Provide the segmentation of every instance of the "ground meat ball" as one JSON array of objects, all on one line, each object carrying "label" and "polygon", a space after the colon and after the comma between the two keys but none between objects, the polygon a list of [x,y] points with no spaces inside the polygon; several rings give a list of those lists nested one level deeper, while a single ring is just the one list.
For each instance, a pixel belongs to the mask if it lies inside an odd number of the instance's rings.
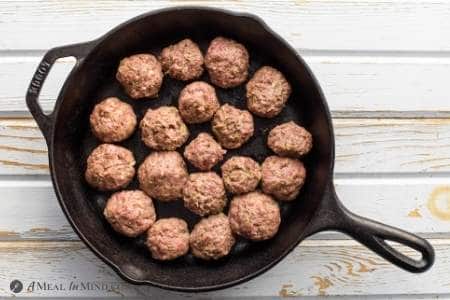
[{"label": "ground meat ball", "polygon": [[216,142],[212,136],[206,133],[201,133],[187,145],[184,151],[184,157],[194,166],[199,169],[203,171],[207,171],[214,167],[218,162],[222,161],[223,157],[227,152]]},{"label": "ground meat ball", "polygon": [[104,100],[95,106],[90,116],[90,124],[93,134],[99,139],[104,142],[110,143],[111,142],[119,142],[124,140],[131,136],[134,131],[137,124],[136,116],[131,106],[115,97],[109,97]]},{"label": "ground meat ball", "polygon": [[234,156],[225,162],[221,167],[223,181],[225,186],[228,191],[232,193],[237,194],[247,193],[255,190],[261,178],[261,168],[258,163],[249,157],[239,156]]},{"label": "ground meat ball", "polygon": [[163,49],[160,56],[160,59],[164,72],[169,74],[173,78],[185,81],[194,79],[200,77],[203,72],[203,56],[197,44],[189,39],[185,39],[177,43],[169,46]]},{"label": "ground meat ball", "polygon": [[222,213],[212,216],[203,219],[198,223],[195,226],[190,235],[190,245],[193,256],[206,260],[216,260],[229,254],[235,242],[230,226],[228,218]]},{"label": "ground meat ball", "polygon": [[258,70],[247,84],[246,87],[247,105],[249,110],[258,116],[268,118],[274,117],[280,113],[284,107],[291,93],[291,87],[281,72],[269,66],[264,66]]},{"label": "ground meat ball", "polygon": [[269,148],[273,150],[277,154],[281,156],[295,157],[299,157],[305,155],[311,150],[312,146],[312,137],[310,133],[304,128],[291,121],[277,126],[270,131],[267,142]]},{"label": "ground meat ball", "polygon": [[136,54],[121,60],[116,74],[116,78],[122,85],[129,96],[135,99],[147,97],[157,97],[159,91],[163,80],[163,75],[161,65],[154,55],[148,54]]},{"label": "ground meat ball", "polygon": [[126,187],[132,180],[135,174],[135,160],[132,152],[125,148],[120,146],[109,144],[101,144],[93,150],[87,159],[87,166],[85,174],[85,178],[89,185],[101,191],[111,191]]},{"label": "ground meat ball", "polygon": [[212,122],[212,129],[220,144],[225,148],[230,149],[234,149],[238,148],[251,138],[254,131],[253,116],[247,111],[238,109],[225,103],[216,113]]},{"label": "ground meat ball", "polygon": [[211,120],[215,112],[219,109],[220,105],[216,95],[215,88],[205,82],[197,81],[186,86],[181,92],[178,101],[178,106],[181,115],[185,122],[192,124],[202,123]]},{"label": "ground meat ball", "polygon": [[130,191],[123,191],[114,193],[109,199],[104,210],[104,215],[115,231],[129,237],[135,237],[145,232],[156,221],[156,215],[152,200],[152,199],[143,192],[138,190],[134,190]]},{"label": "ground meat ball", "polygon": [[168,106],[162,106],[155,109],[148,109],[140,123],[142,141],[150,148],[157,150],[174,150],[184,144],[187,140],[189,136],[189,132],[187,127],[183,121],[176,107]]},{"label": "ground meat ball", "polygon": [[276,156],[271,156],[266,158],[262,165],[262,188],[265,193],[271,194],[276,198],[283,201],[289,201],[295,199],[304,183],[306,175],[306,171],[302,162],[296,159]]},{"label": "ground meat ball", "polygon": [[141,189],[154,198],[163,201],[170,201],[178,199],[182,197],[182,190],[188,178],[188,175],[185,164],[180,154],[174,151],[168,151],[166,152],[153,152],[147,157],[138,169],[138,177]]},{"label": "ground meat ball", "polygon": [[216,214],[222,211],[226,204],[227,200],[223,182],[220,176],[213,172],[202,172],[198,173],[193,173],[189,175],[189,179],[186,183],[183,192],[184,206],[193,212],[201,216]]},{"label": "ground meat ball", "polygon": [[172,260],[186,254],[189,250],[189,233],[187,224],[184,220],[176,218],[168,218],[164,219],[160,219],[153,224],[148,231],[147,245],[154,259],[163,260]]},{"label": "ground meat ball", "polygon": [[277,202],[270,196],[257,191],[237,196],[234,197],[230,205],[229,213],[228,215],[232,231],[237,234],[251,240],[258,241],[270,239],[277,233],[281,220],[279,207]]},{"label": "ground meat ball", "polygon": [[235,87],[245,82],[248,76],[249,60],[249,54],[245,47],[241,44],[233,40],[221,37],[216,37],[210,44],[205,57],[205,65],[208,71],[212,83],[223,88],[228,88]]}]

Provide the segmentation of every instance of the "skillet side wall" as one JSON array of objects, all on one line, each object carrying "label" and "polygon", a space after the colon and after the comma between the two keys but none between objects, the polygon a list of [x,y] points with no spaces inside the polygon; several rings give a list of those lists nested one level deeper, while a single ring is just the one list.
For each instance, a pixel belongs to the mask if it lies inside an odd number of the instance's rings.
[{"label": "skillet side wall", "polygon": [[[298,57],[294,50],[278,39],[257,20],[247,16],[231,15],[220,10],[192,9],[167,10],[138,17],[106,35],[71,75],[58,99],[50,159],[53,178],[61,205],[78,234],[105,261],[119,270],[125,278],[137,283],[147,283],[166,288],[189,290],[216,289],[234,284],[250,278],[269,268],[293,249],[304,236],[304,230],[310,221],[332,176],[334,145],[331,123],[325,101],[318,85],[307,67]],[[178,93],[185,84],[166,77],[159,98],[155,100],[130,100],[113,78],[120,59],[133,53],[146,52],[158,54],[161,48],[186,37],[191,37],[205,52],[209,41],[218,34],[234,38],[248,47],[251,58],[250,77],[260,65],[269,64],[283,72],[292,85],[293,93],[284,112],[274,119],[263,119],[255,117],[255,136],[243,148],[229,152],[227,157],[238,154],[251,156],[261,162],[267,156],[273,154],[264,146],[268,131],[277,124],[294,119],[313,133],[314,141],[313,151],[304,160],[308,173],[307,181],[298,199],[291,203],[282,205],[282,223],[279,232],[274,239],[265,242],[251,243],[240,240],[229,257],[215,262],[205,263],[194,258],[190,255],[172,262],[163,263],[152,260],[144,245],[145,236],[132,240],[118,236],[110,228],[102,216],[102,210],[108,195],[94,191],[87,186],[83,178],[86,157],[98,143],[89,132],[89,114],[95,104],[107,96],[116,96],[131,104],[140,119],[147,108],[163,105],[176,105]],[[187,219],[191,229],[197,218],[182,208],[182,202],[169,204],[156,203],[159,216],[180,216]],[[230,90],[217,89],[219,100],[245,108],[245,87]],[[137,131],[131,138],[121,144],[133,150],[139,165],[150,151],[143,146]],[[192,127],[190,141],[200,131],[210,131],[209,124]],[[137,183],[135,179],[130,188],[137,188]],[[208,81],[206,72],[201,79]]]}]

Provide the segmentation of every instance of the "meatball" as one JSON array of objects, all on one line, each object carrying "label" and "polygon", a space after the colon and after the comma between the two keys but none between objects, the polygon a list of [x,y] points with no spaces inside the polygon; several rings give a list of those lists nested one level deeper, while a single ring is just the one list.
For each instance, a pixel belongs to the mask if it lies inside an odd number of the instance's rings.
[{"label": "meatball", "polygon": [[269,132],[267,143],[269,148],[273,150],[277,154],[281,156],[295,157],[299,157],[305,155],[311,150],[312,146],[312,137],[310,133],[304,128],[298,125],[292,121],[284,123],[275,127]]},{"label": "meatball", "polygon": [[116,78],[122,85],[128,95],[132,98],[137,99],[147,97],[152,98],[158,95],[163,79],[163,75],[161,65],[154,55],[148,54],[136,54],[121,60],[116,74]]},{"label": "meatball", "polygon": [[183,119],[186,123],[195,124],[202,123],[211,120],[215,112],[219,109],[220,105],[216,95],[215,88],[205,82],[197,81],[186,86],[181,92],[178,101],[178,108]]},{"label": "meatball", "polygon": [[152,199],[143,192],[138,190],[132,190],[128,191],[122,191],[114,193],[109,199],[104,210],[104,215],[115,231],[129,237],[135,237],[145,232],[156,221],[156,215],[152,200]]},{"label": "meatball", "polygon": [[258,70],[247,84],[246,89],[247,105],[249,110],[258,116],[266,118],[271,118],[279,114],[284,107],[291,93],[291,87],[289,83],[285,78],[282,73],[274,68],[268,66],[264,66]]},{"label": "meatball", "polygon": [[183,188],[188,178],[187,170],[184,161],[179,153],[174,151],[169,151],[165,152],[154,152],[149,155],[140,166],[138,170],[138,178],[141,189],[154,198],[163,201],[170,201],[178,199],[182,197]]},{"label": "meatball", "polygon": [[131,136],[134,131],[137,124],[137,119],[132,107],[128,104],[119,100],[118,98],[113,97],[109,97],[96,105],[90,116],[90,124],[93,134],[100,140],[108,143],[115,142],[119,142],[124,140]]},{"label": "meatball", "polygon": [[298,195],[300,190],[304,183],[306,175],[306,171],[302,162],[296,159],[276,156],[271,156],[266,158],[262,165],[262,189],[265,193],[270,194],[279,200],[286,201],[294,200]]},{"label": "meatball", "polygon": [[214,167],[218,162],[222,161],[223,157],[226,153],[226,152],[214,139],[210,134],[206,133],[201,133],[187,145],[184,151],[184,157],[194,166],[199,169],[203,171],[207,171]]},{"label": "meatball", "polygon": [[202,219],[199,223],[196,224],[191,233],[190,238],[190,245],[192,254],[196,257],[206,260],[216,260],[229,254],[235,242],[235,238],[233,236],[228,218],[222,213]]},{"label": "meatball", "polygon": [[222,179],[214,172],[201,172],[189,174],[189,178],[184,187],[183,192],[184,206],[191,211],[201,216],[216,214],[222,211],[226,204],[227,200],[224,185]]},{"label": "meatball", "polygon": [[111,144],[101,144],[93,150],[87,159],[87,166],[85,174],[85,178],[88,184],[101,191],[111,191],[126,187],[132,180],[135,174],[135,160],[131,151],[123,147]]},{"label": "meatball", "polygon": [[163,260],[172,260],[186,254],[189,250],[189,233],[187,224],[184,220],[176,218],[166,218],[164,219],[160,219],[153,224],[148,231],[147,241],[147,245],[154,259]]},{"label": "meatball", "polygon": [[270,196],[257,191],[246,194],[235,196],[231,202],[228,216],[232,231],[237,234],[251,240],[258,241],[270,239],[277,233],[281,220],[280,211],[278,203]]},{"label": "meatball", "polygon": [[241,44],[233,40],[222,37],[218,37],[211,41],[205,57],[205,65],[212,83],[223,88],[230,88],[235,87],[245,82],[248,76],[249,60],[249,54],[245,47]]},{"label": "meatball", "polygon": [[261,168],[259,164],[255,161],[249,157],[239,156],[234,156],[228,160],[221,166],[222,176],[224,183],[226,189],[230,192],[234,194],[238,194],[247,193],[255,190],[261,178]]},{"label": "meatball", "polygon": [[248,111],[238,109],[228,104],[224,104],[216,113],[212,122],[212,130],[221,145],[225,148],[230,149],[234,149],[238,148],[248,141],[253,134],[254,130],[253,117]]},{"label": "meatball", "polygon": [[204,61],[203,56],[197,44],[189,39],[185,39],[177,43],[169,46],[163,49],[160,56],[161,65],[165,73],[169,74],[169,76],[175,79],[185,81],[194,79],[200,77],[203,72],[203,63]]},{"label": "meatball", "polygon": [[174,150],[184,144],[187,140],[189,136],[189,132],[187,126],[183,121],[176,107],[168,106],[162,106],[155,109],[148,109],[140,123],[141,137],[145,145],[154,150]]}]

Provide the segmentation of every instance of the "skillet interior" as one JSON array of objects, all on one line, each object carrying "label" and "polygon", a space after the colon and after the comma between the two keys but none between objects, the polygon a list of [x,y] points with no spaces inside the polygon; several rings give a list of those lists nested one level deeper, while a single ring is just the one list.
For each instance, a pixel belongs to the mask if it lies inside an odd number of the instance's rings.
[{"label": "skillet interior", "polygon": [[[60,95],[55,112],[55,123],[51,157],[52,173],[56,188],[62,207],[80,237],[103,259],[118,270],[123,277],[136,283],[148,283],[166,288],[189,290],[213,289],[228,286],[252,277],[271,266],[283,257],[304,237],[303,233],[321,199],[332,169],[333,143],[332,131],[326,104],[319,87],[308,69],[291,48],[270,31],[258,20],[248,16],[233,15],[219,10],[189,8],[160,11],[139,17],[112,31],[103,38],[68,79]],[[189,255],[171,262],[159,262],[152,259],[144,244],[145,238],[127,239],[116,234],[101,216],[108,194],[98,192],[88,187],[83,178],[86,157],[99,142],[92,135],[89,129],[89,115],[95,104],[107,96],[116,96],[132,105],[140,121],[147,108],[165,105],[177,105],[178,92],[187,84],[165,77],[159,97],[155,100],[131,100],[123,91],[114,77],[120,59],[135,53],[146,52],[158,54],[162,48],[183,38],[189,37],[199,44],[204,54],[210,40],[219,35],[234,38],[245,45],[249,51],[251,60],[250,77],[261,65],[271,65],[283,72],[294,88],[286,108],[274,119],[263,119],[255,116],[255,136],[240,149],[228,151],[227,158],[237,154],[250,156],[261,162],[271,153],[265,145],[266,137],[269,130],[281,122],[293,120],[304,126],[313,134],[314,144],[312,152],[304,159],[308,175],[305,185],[298,199],[282,206],[282,224],[276,237],[266,242],[250,243],[240,239],[229,257],[218,261],[205,263]],[[158,217],[179,216],[187,220],[191,230],[198,218],[184,209],[181,201],[168,204],[155,201]],[[216,89],[221,103],[230,103],[240,108],[245,108],[245,88],[242,86],[231,90]],[[150,152],[140,141],[139,130],[132,137],[121,144],[133,151],[139,165]],[[211,132],[209,123],[190,127],[190,141],[201,131]],[[136,188],[138,184],[136,178],[129,188]],[[206,71],[201,80],[209,81]],[[195,170],[189,165],[190,172]]]}]

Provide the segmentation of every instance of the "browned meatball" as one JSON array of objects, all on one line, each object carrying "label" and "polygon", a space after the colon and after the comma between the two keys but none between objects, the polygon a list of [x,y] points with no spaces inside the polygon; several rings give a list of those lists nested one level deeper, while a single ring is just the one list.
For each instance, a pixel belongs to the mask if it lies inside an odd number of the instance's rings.
[{"label": "browned meatball", "polygon": [[311,150],[312,146],[312,137],[310,133],[304,128],[298,125],[292,121],[284,123],[275,127],[269,132],[267,143],[269,148],[273,150],[277,154],[281,156],[295,157],[299,157],[305,155]]},{"label": "browned meatball", "polygon": [[234,156],[226,161],[221,167],[223,181],[225,186],[228,191],[232,193],[237,194],[247,193],[255,190],[261,178],[261,168],[259,164],[255,161],[249,157],[239,156]]},{"label": "browned meatball", "polygon": [[289,83],[285,78],[282,73],[274,68],[268,66],[264,66],[258,70],[247,84],[246,86],[247,94],[247,105],[249,110],[259,117],[271,118],[279,114],[284,107],[291,93],[291,87]]},{"label": "browned meatball", "polygon": [[197,81],[186,86],[181,92],[178,101],[178,107],[183,120],[188,123],[193,124],[202,123],[211,120],[215,112],[219,109],[220,106],[214,87],[205,82]]},{"label": "browned meatball", "polygon": [[197,44],[189,39],[185,39],[177,43],[169,46],[163,49],[160,56],[160,59],[164,72],[173,78],[185,81],[194,79],[200,77],[203,72],[203,63],[204,61],[203,56]]},{"label": "browned meatball", "polygon": [[189,178],[184,187],[183,192],[184,206],[193,212],[201,216],[216,214],[222,211],[226,204],[227,200],[224,187],[223,182],[220,176],[213,172],[190,173]]},{"label": "browned meatball", "polygon": [[161,260],[172,260],[186,254],[189,250],[189,233],[187,224],[184,220],[176,218],[168,218],[164,219],[160,219],[153,224],[148,231],[147,245],[154,259]]},{"label": "browned meatball", "polygon": [[141,135],[142,141],[150,148],[156,150],[174,150],[184,144],[187,140],[189,136],[189,132],[187,127],[183,121],[176,107],[168,106],[162,106],[155,109],[148,109],[140,123]]},{"label": "browned meatball", "polygon": [[199,169],[203,171],[207,171],[214,167],[218,162],[222,161],[223,157],[227,152],[216,142],[212,136],[206,133],[201,133],[187,145],[184,151],[184,157],[194,166]]},{"label": "browned meatball", "polygon": [[229,254],[235,242],[235,238],[233,236],[228,218],[222,213],[203,219],[198,223],[195,226],[190,235],[190,245],[193,256],[206,260],[216,260]]},{"label": "browned meatball", "polygon": [[111,191],[126,187],[132,180],[135,174],[135,160],[131,151],[123,147],[111,144],[101,144],[93,150],[87,159],[87,166],[85,174],[85,178],[89,185],[101,191]]},{"label": "browned meatball", "polygon": [[249,60],[249,54],[245,47],[241,44],[233,40],[222,37],[217,37],[211,41],[205,57],[205,65],[208,71],[212,83],[223,88],[230,88],[235,87],[245,82],[248,76]]},{"label": "browned meatball", "polygon": [[270,196],[257,191],[246,194],[235,196],[231,202],[228,216],[232,231],[237,234],[251,240],[258,241],[270,239],[277,233],[281,220],[280,211],[278,203]]},{"label": "browned meatball", "polygon": [[129,237],[135,237],[145,232],[156,221],[156,215],[152,200],[152,199],[143,192],[138,190],[122,191],[114,193],[109,199],[104,210],[104,215],[115,231]]},{"label": "browned meatball", "polygon": [[96,105],[90,116],[90,124],[93,134],[100,140],[104,142],[119,142],[124,140],[131,136],[134,131],[137,124],[136,116],[131,106],[115,97],[109,97]]},{"label": "browned meatball", "polygon": [[306,175],[306,171],[302,162],[296,159],[276,156],[271,156],[266,158],[262,165],[262,189],[265,193],[270,194],[279,200],[286,201],[294,200],[298,195],[300,190],[304,183]]},{"label": "browned meatball", "polygon": [[253,134],[254,130],[253,117],[248,111],[239,109],[228,104],[224,104],[216,113],[212,122],[212,130],[221,145],[225,148],[230,149],[234,149],[238,148],[248,141]]},{"label": "browned meatball", "polygon": [[135,99],[147,97],[152,98],[158,95],[163,79],[163,75],[161,65],[154,55],[148,54],[136,54],[121,60],[116,74],[116,78],[122,85],[129,96]]},{"label": "browned meatball", "polygon": [[182,197],[182,190],[188,178],[187,170],[184,161],[179,153],[175,151],[165,151],[163,152],[153,152],[147,157],[138,169],[138,177],[141,189],[154,198],[163,201],[170,201],[178,199]]}]

